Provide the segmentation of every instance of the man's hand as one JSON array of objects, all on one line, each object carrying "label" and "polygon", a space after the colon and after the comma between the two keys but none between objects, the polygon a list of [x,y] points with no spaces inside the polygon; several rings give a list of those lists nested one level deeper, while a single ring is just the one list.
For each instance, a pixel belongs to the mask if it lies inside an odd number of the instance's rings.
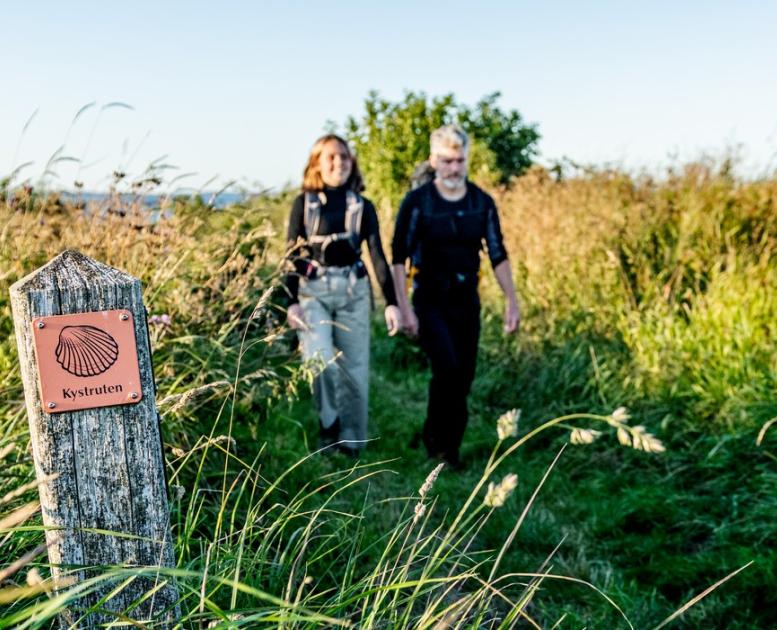
[{"label": "man's hand", "polygon": [[518,331],[519,330],[521,318],[520,311],[517,301],[513,300],[508,300],[505,310],[504,323],[504,331],[507,335]]},{"label": "man's hand", "polygon": [[516,332],[520,325],[520,309],[512,278],[512,274],[509,262],[506,258],[494,268],[495,277],[507,301],[504,320],[504,333],[509,334]]},{"label": "man's hand", "polygon": [[299,303],[294,303],[287,308],[287,322],[290,327],[295,330],[303,330],[307,328],[302,308]]},{"label": "man's hand", "polygon": [[403,329],[409,336],[414,337],[418,336],[419,326],[418,319],[414,311],[410,306],[408,308],[402,311],[402,315]]},{"label": "man's hand", "polygon": [[388,305],[384,311],[384,315],[389,336],[395,336],[402,326],[402,318],[400,310],[396,305]]}]

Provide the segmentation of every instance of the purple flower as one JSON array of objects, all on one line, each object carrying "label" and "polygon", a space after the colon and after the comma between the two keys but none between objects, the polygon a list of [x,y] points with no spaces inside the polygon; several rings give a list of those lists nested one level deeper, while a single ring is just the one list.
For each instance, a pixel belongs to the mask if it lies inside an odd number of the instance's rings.
[{"label": "purple flower", "polygon": [[154,326],[158,326],[169,327],[171,324],[171,319],[169,315],[165,313],[166,314],[156,315],[156,314],[151,316],[148,321],[150,325]]}]

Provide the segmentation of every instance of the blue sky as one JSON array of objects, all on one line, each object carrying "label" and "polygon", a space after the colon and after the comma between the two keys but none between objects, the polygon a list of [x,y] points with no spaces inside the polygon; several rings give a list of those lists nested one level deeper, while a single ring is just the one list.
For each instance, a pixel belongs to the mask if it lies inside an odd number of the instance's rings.
[{"label": "blue sky", "polygon": [[[3,3],[0,43],[5,88],[0,99],[0,177],[25,161],[35,161],[21,175],[37,181],[49,156],[65,141],[65,154],[83,159],[83,165],[61,162],[53,184],[69,188],[77,175],[92,189],[106,187],[109,173],[119,167],[136,174],[158,157],[180,169],[167,174],[198,173],[175,184],[199,187],[214,176],[217,183],[236,178],[247,188],[272,187],[298,181],[308,150],[329,119],[341,123],[349,114],[360,114],[367,91],[375,89],[389,99],[400,99],[406,89],[435,95],[451,92],[470,105],[489,92],[501,91],[503,108],[516,108],[541,131],[541,162],[567,156],[577,161],[652,168],[741,145],[746,171],[757,174],[777,169],[777,2],[480,2],[415,3],[398,1],[381,5],[358,2],[32,2]],[[97,101],[72,128],[70,123],[80,107]],[[116,101],[131,105],[133,110],[98,107]],[[37,114],[24,135],[21,128],[36,109]]]}]

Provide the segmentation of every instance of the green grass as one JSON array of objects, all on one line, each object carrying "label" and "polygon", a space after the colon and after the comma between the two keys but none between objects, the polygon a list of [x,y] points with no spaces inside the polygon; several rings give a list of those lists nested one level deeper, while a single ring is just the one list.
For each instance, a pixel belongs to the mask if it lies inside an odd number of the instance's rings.
[{"label": "green grass", "polygon": [[[712,582],[754,559],[754,566],[695,607],[685,617],[688,627],[731,627],[748,619],[748,627],[769,627],[774,597],[768,584],[774,583],[777,560],[773,542],[777,528],[771,516],[777,508],[777,497],[769,490],[777,481],[777,471],[767,449],[756,449],[754,432],[716,434],[659,432],[667,447],[665,454],[647,455],[620,447],[612,436],[588,446],[567,448],[523,525],[505,566],[525,571],[538,566],[562,538],[564,542],[553,561],[556,572],[588,580],[612,595],[637,627],[651,627]],[[601,401],[598,376],[589,351],[591,340],[581,340],[536,355],[526,350],[511,360],[512,371],[499,379],[500,387],[494,389],[494,354],[481,349],[481,360],[472,398],[473,413],[463,449],[464,457],[484,463],[493,440],[495,418],[502,408],[522,407],[524,431],[556,415],[582,409],[606,413],[614,408]],[[407,461],[406,440],[423,419],[426,375],[423,371],[402,369],[391,363],[391,345],[387,339],[374,356],[373,421],[385,435],[399,436],[389,452]],[[482,546],[496,548],[551,460],[567,439],[566,431],[533,440],[515,457],[512,468],[521,478],[517,501],[483,530]],[[567,620],[596,627],[619,622],[613,610],[581,589],[565,584],[548,587],[548,595],[539,599],[546,624],[568,612]],[[438,506],[454,506],[460,488],[471,486],[478,469],[450,475],[439,487]],[[634,404],[635,421],[658,428],[672,406],[647,400]],[[412,422],[392,412],[398,399],[411,411]],[[496,342],[497,332],[485,333],[485,344]],[[416,470],[416,458],[412,454],[405,470]]]},{"label": "green grass", "polygon": [[[375,318],[371,379],[371,442],[359,462],[315,454],[316,421],[307,389],[308,370],[297,363],[282,325],[283,309],[265,291],[275,280],[286,199],[260,199],[224,213],[178,204],[174,218],[143,229],[117,217],[90,221],[43,198],[26,199],[23,211],[0,205],[3,229],[0,283],[0,450],[13,443],[0,465],[0,520],[36,498],[34,488],[3,501],[2,497],[34,479],[6,287],[66,247],[74,247],[142,278],[150,314],[168,313],[173,323],[152,329],[172,510],[177,567],[163,573],[179,582],[183,625],[314,627],[338,623],[367,627],[431,627],[442,620],[465,627],[507,627],[518,608],[541,627],[592,628],[654,628],[697,594],[744,566],[753,563],[683,613],[670,627],[772,628],[775,604],[777,483],[776,428],[758,433],[777,412],[774,400],[777,274],[771,253],[777,237],[769,209],[777,200],[777,181],[737,182],[724,172],[691,166],[663,182],[644,182],[606,171],[556,183],[534,170],[498,199],[525,310],[522,334],[509,339],[501,335],[495,286],[486,280],[480,357],[463,454],[470,464],[463,473],[443,469],[426,498],[417,494],[435,464],[407,444],[424,419],[428,373],[421,351],[407,339],[388,339]],[[44,554],[25,561],[0,587],[0,627],[45,627],[79,592],[53,593]],[[512,407],[522,409],[518,440],[561,415],[574,417],[539,432],[484,477],[497,443],[496,420]],[[643,453],[619,444],[613,427],[602,423],[620,405],[666,445],[665,453]],[[44,540],[35,515],[0,533],[0,572]],[[482,505],[487,485],[510,473],[518,474],[518,487],[503,507],[491,510]],[[590,445],[568,445],[572,427],[601,429],[604,434]],[[137,576],[138,569],[108,570],[85,590]],[[426,506],[422,519],[412,522],[418,503]],[[503,454],[513,439],[498,444]]]}]

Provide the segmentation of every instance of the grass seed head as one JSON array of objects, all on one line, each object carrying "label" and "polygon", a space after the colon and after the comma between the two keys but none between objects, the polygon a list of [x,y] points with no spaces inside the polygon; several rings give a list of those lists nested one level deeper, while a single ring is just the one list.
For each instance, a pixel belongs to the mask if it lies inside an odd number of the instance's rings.
[{"label": "grass seed head", "polygon": [[626,407],[620,406],[614,410],[610,416],[613,421],[619,423],[624,423],[626,422],[631,418],[627,411]]},{"label": "grass seed head", "polygon": [[439,474],[445,464],[444,462],[439,464],[431,471],[418,491],[421,498],[424,498],[431,489]]},{"label": "grass seed head", "polygon": [[426,510],[426,506],[423,502],[419,501],[414,507],[414,511],[413,524],[417,523],[424,515]]},{"label": "grass seed head", "polygon": [[584,429],[576,428],[571,431],[570,438],[571,444],[578,445],[590,444],[601,435],[600,431],[592,429]]},{"label": "grass seed head", "polygon": [[517,486],[518,478],[516,474],[510,473],[505,476],[499,484],[495,484],[490,481],[484,503],[488,507],[495,508],[502,507]]},{"label": "grass seed head", "polygon": [[506,412],[499,417],[497,423],[497,433],[499,440],[504,440],[510,437],[516,437],[518,433],[518,424],[521,412],[520,409],[513,409]]}]

